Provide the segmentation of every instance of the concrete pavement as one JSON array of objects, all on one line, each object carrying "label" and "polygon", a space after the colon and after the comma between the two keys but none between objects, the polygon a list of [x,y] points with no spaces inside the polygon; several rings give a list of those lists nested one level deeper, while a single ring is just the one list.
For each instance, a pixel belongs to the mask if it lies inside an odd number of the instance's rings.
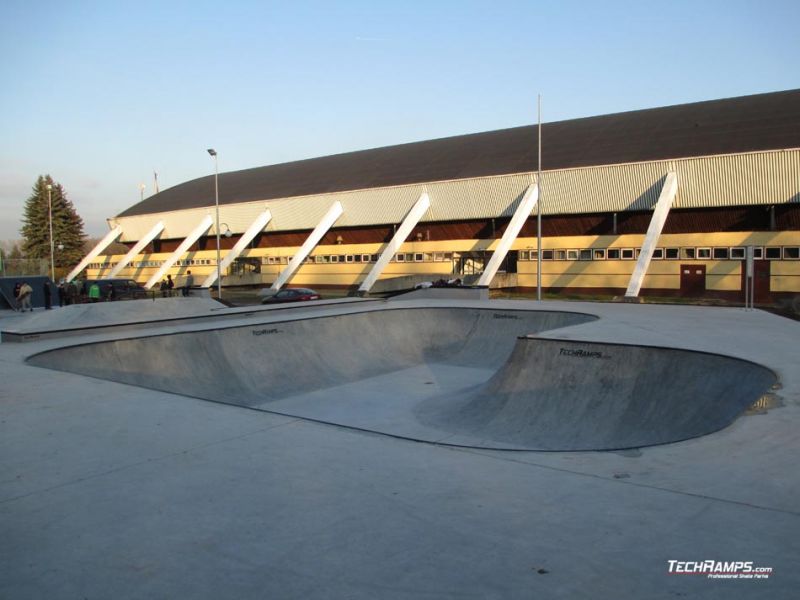
[{"label": "concrete pavement", "polygon": [[[800,583],[796,568],[800,554],[799,401],[798,324],[766,313],[727,309],[546,302],[543,308],[599,317],[537,335],[549,339],[653,345],[718,353],[758,363],[778,374],[780,407],[739,419],[720,431],[684,442],[619,452],[514,452],[457,448],[419,442],[31,366],[26,357],[74,343],[131,344],[117,338],[156,342],[160,336],[220,336],[213,322],[160,326],[135,332],[97,332],[77,338],[0,345],[0,528],[0,597],[17,598],[410,598],[676,598],[792,598]],[[228,319],[218,330],[254,331],[288,327],[289,314],[303,328],[317,319],[374,311],[379,334],[381,303],[311,310],[303,309]],[[668,560],[697,560],[748,561],[774,570],[769,579],[732,581],[668,573]],[[354,386],[394,389],[398,398],[429,364],[411,361],[405,368],[323,389],[334,402]],[[536,311],[539,305],[525,302],[448,303],[467,310]],[[455,362],[437,373],[455,382],[473,367]],[[421,299],[406,306],[425,311],[445,309],[441,303]],[[498,368],[489,349],[486,378]]]}]

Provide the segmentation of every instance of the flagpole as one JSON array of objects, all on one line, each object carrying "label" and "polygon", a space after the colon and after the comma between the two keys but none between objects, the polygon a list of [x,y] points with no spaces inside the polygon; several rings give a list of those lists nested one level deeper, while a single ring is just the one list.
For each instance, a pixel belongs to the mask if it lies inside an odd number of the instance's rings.
[{"label": "flagpole", "polygon": [[537,209],[537,301],[542,301],[542,280],[541,276],[542,264],[542,230],[541,209],[542,197],[541,174],[541,140],[542,136],[541,131],[541,94],[538,94],[537,101],[538,123],[537,134],[538,132],[538,160],[537,183],[538,192]]}]

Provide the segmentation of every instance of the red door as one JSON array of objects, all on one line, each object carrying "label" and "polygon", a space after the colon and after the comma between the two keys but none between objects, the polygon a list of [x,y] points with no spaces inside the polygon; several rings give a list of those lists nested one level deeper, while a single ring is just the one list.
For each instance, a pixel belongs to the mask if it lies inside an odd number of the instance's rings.
[{"label": "red door", "polygon": [[770,294],[770,268],[771,262],[766,260],[754,261],[754,302],[759,303],[768,303],[771,301]]},{"label": "red door", "polygon": [[[754,303],[771,303],[770,288],[770,266],[771,262],[766,260],[755,260],[754,264]],[[742,262],[741,292],[744,293],[745,287],[746,267],[746,263]]]},{"label": "red door", "polygon": [[706,288],[706,266],[703,264],[689,264],[680,266],[681,271],[680,280],[680,295],[683,297],[701,297],[705,294]]}]

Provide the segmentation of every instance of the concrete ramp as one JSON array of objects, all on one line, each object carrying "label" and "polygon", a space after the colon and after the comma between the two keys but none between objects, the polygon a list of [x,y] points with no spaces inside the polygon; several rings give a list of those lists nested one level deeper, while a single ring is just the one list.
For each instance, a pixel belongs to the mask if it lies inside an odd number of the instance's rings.
[{"label": "concrete ramp", "polygon": [[526,337],[519,339],[508,361],[485,384],[459,397],[438,398],[419,406],[417,412],[419,419],[428,425],[483,440],[482,445],[506,444],[510,446],[544,450],[603,450],[632,448],[673,442],[708,434],[728,426],[777,380],[775,374],[767,368],[745,361],[713,354],[666,348],[580,342]]}]

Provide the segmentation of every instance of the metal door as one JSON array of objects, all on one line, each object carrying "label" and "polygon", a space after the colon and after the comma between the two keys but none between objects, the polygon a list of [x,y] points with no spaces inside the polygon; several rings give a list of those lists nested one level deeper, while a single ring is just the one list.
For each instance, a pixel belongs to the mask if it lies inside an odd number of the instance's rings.
[{"label": "metal door", "polygon": [[700,297],[704,295],[706,290],[706,265],[702,264],[687,264],[679,266],[681,270],[680,281],[680,295],[683,297]]}]

